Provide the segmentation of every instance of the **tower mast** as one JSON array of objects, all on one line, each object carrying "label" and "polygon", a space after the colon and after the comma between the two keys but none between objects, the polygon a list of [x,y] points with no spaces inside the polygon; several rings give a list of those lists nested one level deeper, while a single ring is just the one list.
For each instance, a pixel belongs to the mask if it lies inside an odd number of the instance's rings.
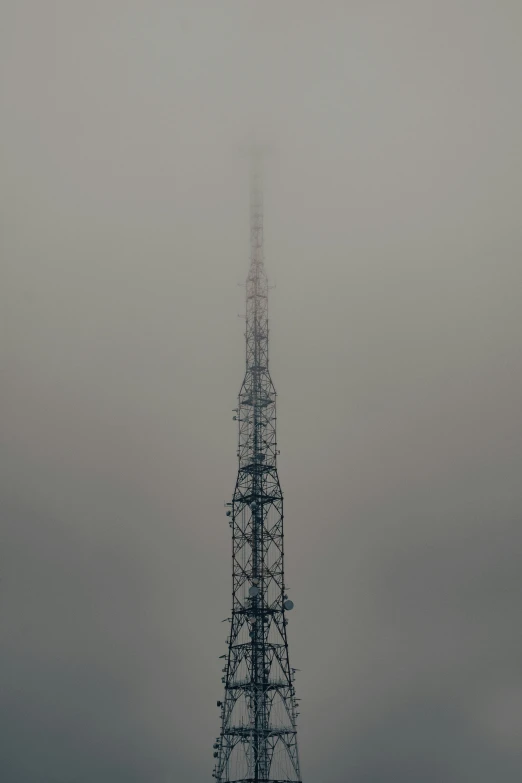
[{"label": "tower mast", "polygon": [[225,688],[224,702],[217,702],[221,710],[221,732],[214,745],[215,768],[213,774],[218,783],[295,783],[301,781],[297,745],[295,675],[289,664],[286,612],[294,607],[287,595],[284,577],[283,499],[277,471],[276,392],[269,373],[268,338],[268,282],[264,266],[263,243],[263,204],[261,152],[254,149],[251,160],[250,215],[250,266],[246,284],[246,371],[239,395],[235,418],[238,423],[238,474],[232,501],[227,512],[232,530],[232,615],[223,680]]}]

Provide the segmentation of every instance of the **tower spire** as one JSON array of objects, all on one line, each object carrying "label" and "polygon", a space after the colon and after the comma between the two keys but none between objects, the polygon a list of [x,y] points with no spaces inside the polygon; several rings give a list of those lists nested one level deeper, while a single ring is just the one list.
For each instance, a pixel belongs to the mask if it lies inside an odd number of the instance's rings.
[{"label": "tower spire", "polygon": [[251,152],[250,167],[250,218],[251,264],[261,264],[264,262],[263,251],[263,207],[262,154],[261,150],[257,148],[253,148]]},{"label": "tower spire", "polygon": [[251,259],[246,285],[246,368],[235,417],[238,423],[238,473],[234,494],[227,513],[232,531],[232,613],[227,657],[222,680],[225,687],[224,702],[218,702],[221,712],[221,732],[214,745],[215,768],[213,774],[218,783],[297,783],[301,781],[297,745],[295,675],[289,662],[286,613],[294,607],[288,598],[284,575],[283,520],[283,499],[277,471],[276,392],[269,373],[268,356],[268,285],[263,256],[263,205],[261,152],[253,149],[251,159],[250,212]]}]

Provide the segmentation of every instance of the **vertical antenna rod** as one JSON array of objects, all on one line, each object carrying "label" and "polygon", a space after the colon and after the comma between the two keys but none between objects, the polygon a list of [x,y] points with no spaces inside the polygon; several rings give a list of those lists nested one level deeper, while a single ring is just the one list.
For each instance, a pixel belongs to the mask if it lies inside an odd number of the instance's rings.
[{"label": "vertical antenna rod", "polygon": [[251,160],[250,210],[250,266],[246,284],[246,370],[234,418],[238,423],[238,473],[234,494],[227,513],[232,531],[232,614],[227,656],[222,679],[225,689],[224,701],[220,702],[221,732],[214,745],[215,768],[212,776],[220,783],[300,783],[296,720],[295,674],[289,662],[286,612],[293,608],[293,602],[289,600],[284,578],[283,499],[277,471],[276,394],[269,372],[268,347],[268,285],[263,256],[263,204],[261,151],[253,150]]}]

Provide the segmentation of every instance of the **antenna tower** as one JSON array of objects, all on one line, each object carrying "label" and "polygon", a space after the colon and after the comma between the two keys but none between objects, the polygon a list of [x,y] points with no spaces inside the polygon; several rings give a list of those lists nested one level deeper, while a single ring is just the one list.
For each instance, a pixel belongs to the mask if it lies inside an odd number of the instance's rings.
[{"label": "antenna tower", "polygon": [[286,613],[294,607],[288,597],[284,577],[283,499],[277,471],[276,392],[269,373],[268,346],[268,284],[263,257],[263,207],[261,151],[253,150],[251,160],[250,216],[251,257],[246,286],[246,371],[234,417],[238,424],[238,474],[232,501],[226,510],[232,532],[232,613],[227,655],[222,678],[225,690],[224,701],[220,702],[221,732],[214,745],[215,766],[213,776],[218,783],[295,783],[301,781],[298,754],[296,721],[295,670],[290,668],[288,648]]}]

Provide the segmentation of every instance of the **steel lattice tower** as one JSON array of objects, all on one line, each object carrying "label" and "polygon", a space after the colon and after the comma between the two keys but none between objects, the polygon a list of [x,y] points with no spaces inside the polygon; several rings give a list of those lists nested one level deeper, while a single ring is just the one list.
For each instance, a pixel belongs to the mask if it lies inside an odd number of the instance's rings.
[{"label": "steel lattice tower", "polygon": [[232,554],[233,584],[231,625],[223,680],[225,687],[224,701],[217,704],[221,709],[221,732],[214,745],[215,766],[213,776],[220,783],[287,783],[301,781],[298,755],[296,721],[295,674],[289,663],[286,614],[293,606],[286,593],[284,576],[283,499],[277,471],[276,392],[269,373],[268,346],[268,285],[263,256],[263,203],[260,152],[253,151],[252,156],[250,202],[250,232],[251,250],[250,267],[246,285],[246,371],[235,411],[238,424],[238,475],[232,502],[227,513],[232,531]]}]

